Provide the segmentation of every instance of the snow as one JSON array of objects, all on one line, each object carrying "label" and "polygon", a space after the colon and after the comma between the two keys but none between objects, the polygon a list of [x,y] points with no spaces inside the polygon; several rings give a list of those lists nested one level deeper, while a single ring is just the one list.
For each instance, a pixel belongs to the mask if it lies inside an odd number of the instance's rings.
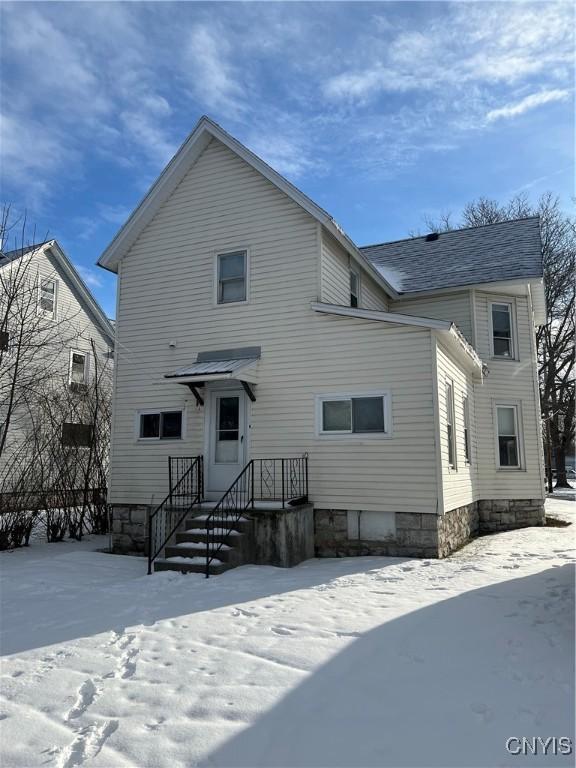
[{"label": "snow", "polygon": [[402,292],[402,285],[406,275],[402,271],[385,265],[379,264],[373,262],[372,265],[388,283],[393,288],[398,292]]},{"label": "snow", "polygon": [[[462,766],[573,765],[573,756],[511,756],[504,749],[507,737],[573,736],[574,625],[573,599],[574,526],[533,528],[482,537],[443,561],[375,557],[310,560],[291,570],[249,565],[206,580],[202,575],[164,572],[145,577],[146,559],[110,555],[94,551],[107,545],[105,536],[81,542],[42,544],[0,555],[1,591],[2,699],[0,703],[0,762],[4,766],[187,768],[199,766]],[[576,519],[576,503],[550,498],[547,511],[555,517]]]}]

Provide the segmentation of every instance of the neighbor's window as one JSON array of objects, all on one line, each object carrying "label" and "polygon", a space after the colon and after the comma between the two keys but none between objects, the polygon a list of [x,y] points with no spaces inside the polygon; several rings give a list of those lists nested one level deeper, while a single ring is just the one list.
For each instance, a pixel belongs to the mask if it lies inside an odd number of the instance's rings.
[{"label": "neighbor's window", "polygon": [[446,420],[447,430],[448,452],[448,461],[450,467],[455,468],[456,464],[454,426],[455,422],[454,413],[454,388],[452,382],[447,382],[446,387]]},{"label": "neighbor's window", "polygon": [[386,418],[387,394],[356,397],[326,397],[320,399],[321,412],[320,417],[320,434],[380,434],[388,432]]},{"label": "neighbor's window", "polygon": [[92,424],[72,423],[68,423],[64,422],[62,426],[62,445],[66,447],[89,447],[92,437]]},{"label": "neighbor's window", "polygon": [[463,408],[464,430],[464,441],[465,459],[467,463],[471,464],[471,455],[470,432],[469,398],[466,396],[463,397]]},{"label": "neighbor's window", "polygon": [[514,358],[514,354],[512,314],[512,305],[509,303],[491,303],[492,328],[493,356],[510,359]]},{"label": "neighbor's window", "polygon": [[73,350],[70,351],[69,374],[69,385],[86,385],[88,381],[88,354],[81,352]]},{"label": "neighbor's window", "polygon": [[139,435],[140,439],[180,439],[182,436],[182,411],[162,411],[158,412],[141,413],[139,419]]},{"label": "neighbor's window", "polygon": [[358,273],[353,270],[350,270],[350,306],[354,308],[359,306],[359,277]]},{"label": "neighbor's window", "polygon": [[238,251],[232,253],[218,254],[217,259],[218,286],[217,300],[219,304],[239,302],[244,302],[247,298],[247,251]]},{"label": "neighbor's window", "polygon": [[6,330],[0,330],[0,352],[9,352],[10,346],[10,333]]},{"label": "neighbor's window", "polygon": [[518,407],[515,405],[496,405],[497,419],[498,443],[498,463],[501,468],[520,468],[519,434],[518,423]]},{"label": "neighbor's window", "polygon": [[39,313],[51,318],[52,319],[56,319],[57,299],[57,281],[50,278],[45,278],[40,281],[39,290],[38,309]]}]

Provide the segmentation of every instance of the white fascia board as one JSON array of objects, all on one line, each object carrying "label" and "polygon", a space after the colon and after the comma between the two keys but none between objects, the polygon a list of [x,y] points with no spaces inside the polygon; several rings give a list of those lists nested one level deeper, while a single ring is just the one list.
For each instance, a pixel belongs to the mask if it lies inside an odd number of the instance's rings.
[{"label": "white fascia board", "polygon": [[75,288],[83,301],[88,312],[100,327],[101,330],[113,347],[115,340],[115,330],[98,303],[85,283],[80,276],[76,269],[57,242],[58,241],[54,240],[43,245],[40,250],[50,253],[55,259],[63,272]]},{"label": "white fascia board", "polygon": [[168,382],[197,385],[201,382],[208,382],[234,380],[248,382],[246,383],[257,384],[258,380],[256,373],[242,370],[241,371],[222,374],[214,374],[187,376],[175,376],[165,375],[164,380]]},{"label": "white fascia board", "polygon": [[517,278],[505,281],[499,281],[480,283],[467,284],[419,291],[409,291],[400,294],[400,300],[418,299],[423,297],[449,294],[469,290],[474,290],[497,293],[507,293],[513,295],[526,295],[528,291],[528,285],[533,281],[543,280],[537,276],[532,278]]},{"label": "white fascia board", "polygon": [[203,115],[192,132],[181,146],[100,257],[98,261],[99,266],[113,271],[117,270],[117,264],[155,214],[193,165],[211,139],[215,138],[236,154],[287,195],[315,219],[325,226],[330,233],[358,263],[368,270],[375,281],[393,298],[398,298],[398,294],[390,284],[385,280],[327,212],[319,206],[264,161],[207,117]]},{"label": "white fascia board", "polygon": [[529,284],[529,289],[532,300],[532,304],[534,316],[534,325],[538,327],[545,324],[547,320],[547,311],[545,289],[543,279],[536,280],[532,280]]},{"label": "white fascia board", "polygon": [[387,323],[405,325],[425,327],[437,330],[449,331],[452,325],[450,321],[439,320],[430,318],[415,316],[399,313],[392,313],[375,310],[371,310],[321,303],[314,303],[311,305],[313,310],[320,313],[337,315]]}]

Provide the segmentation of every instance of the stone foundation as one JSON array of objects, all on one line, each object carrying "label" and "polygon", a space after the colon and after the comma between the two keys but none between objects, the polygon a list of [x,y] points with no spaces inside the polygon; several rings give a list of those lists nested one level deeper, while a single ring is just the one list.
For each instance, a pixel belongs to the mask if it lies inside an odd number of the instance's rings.
[{"label": "stone foundation", "polygon": [[520,500],[482,500],[478,502],[479,508],[479,533],[489,533],[533,526],[540,526],[545,524],[545,518],[544,499],[524,499]]},{"label": "stone foundation", "polygon": [[314,518],[315,553],[317,557],[378,556],[395,556],[433,558],[444,558],[460,548],[480,534],[545,524],[544,499],[525,499],[521,500],[482,500],[451,510],[443,515],[412,513],[396,513],[396,534],[380,541],[353,539],[348,538],[347,510],[315,509]]},{"label": "stone foundation", "polygon": [[147,505],[112,505],[112,549],[114,553],[123,554],[139,554],[143,555],[147,553],[147,514],[153,509]]}]

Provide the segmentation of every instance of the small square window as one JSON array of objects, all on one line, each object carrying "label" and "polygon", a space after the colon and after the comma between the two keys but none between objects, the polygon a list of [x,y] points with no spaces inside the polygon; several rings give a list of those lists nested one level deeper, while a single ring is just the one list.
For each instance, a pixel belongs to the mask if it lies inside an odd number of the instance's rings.
[{"label": "small square window", "polygon": [[62,445],[66,447],[89,447],[92,437],[92,424],[70,423],[63,423],[62,428]]},{"label": "small square window", "polygon": [[246,301],[247,295],[246,291],[247,275],[247,251],[232,252],[234,253],[219,254],[217,258],[218,282],[218,293],[217,300],[219,304],[242,302]]},{"label": "small square window", "polygon": [[149,414],[142,414],[140,417],[140,438],[160,438],[160,413],[151,413]]}]

